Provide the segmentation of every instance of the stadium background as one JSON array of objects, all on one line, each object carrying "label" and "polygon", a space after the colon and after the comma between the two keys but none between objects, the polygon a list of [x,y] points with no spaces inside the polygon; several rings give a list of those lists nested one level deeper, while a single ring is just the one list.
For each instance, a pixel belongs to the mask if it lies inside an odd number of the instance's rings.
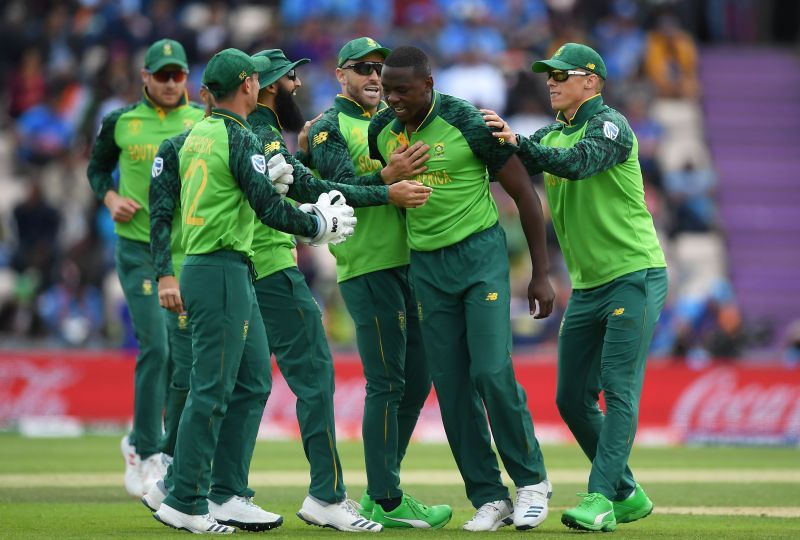
[{"label": "stadium background", "polygon": [[[309,119],[329,106],[338,89],[333,74],[336,52],[347,39],[368,34],[388,47],[410,43],[426,49],[433,61],[436,88],[501,112],[515,131],[527,134],[552,121],[543,79],[529,72],[531,61],[548,56],[568,40],[593,44],[605,59],[610,77],[603,97],[627,116],[638,137],[648,203],[668,257],[672,290],[652,347],[651,371],[645,391],[643,422],[650,418],[654,442],[698,440],[795,443],[800,439],[800,229],[800,191],[796,186],[800,129],[799,3],[794,1],[720,0],[688,1],[578,0],[313,0],[202,2],[171,0],[75,1],[9,0],[0,7],[0,335],[0,425],[50,430],[30,417],[57,416],[60,430],[71,425],[64,416],[92,422],[124,422],[129,414],[134,335],[113,266],[114,234],[108,211],[92,197],[85,173],[87,156],[102,115],[141,96],[139,72],[146,45],[164,36],[183,42],[191,63],[189,90],[195,100],[204,63],[217,51],[231,45],[250,51],[279,46],[293,59],[309,56],[313,62],[298,69],[304,84],[297,97]],[[551,426],[554,441],[566,437],[553,405],[555,337],[570,285],[551,229],[552,280],[558,291],[556,313],[541,323],[528,317],[525,296],[528,275],[526,247],[510,200],[496,190],[512,262],[515,362],[528,389],[537,426]],[[340,389],[359,377],[353,328],[336,287],[333,260],[325,249],[299,248],[299,263],[324,311],[326,329],[337,359],[337,384]],[[292,398],[277,380],[264,425],[292,431]],[[356,422],[346,403],[337,401],[337,413]],[[435,407],[429,403],[430,421],[436,426]]]}]

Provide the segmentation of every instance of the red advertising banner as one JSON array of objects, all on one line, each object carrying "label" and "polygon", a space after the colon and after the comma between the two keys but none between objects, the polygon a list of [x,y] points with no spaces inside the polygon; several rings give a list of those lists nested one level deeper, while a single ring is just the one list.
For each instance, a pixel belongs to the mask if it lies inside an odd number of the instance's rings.
[{"label": "red advertising banner", "polygon": [[[652,362],[648,367],[640,410],[637,442],[645,443],[710,442],[796,444],[800,441],[800,371],[773,364],[713,364],[697,371],[679,362]],[[30,418],[71,418],[87,424],[129,422],[132,410],[134,357],[130,353],[99,351],[0,351],[0,425],[11,426]],[[538,437],[543,441],[559,442],[572,440],[555,407],[556,366],[551,358],[519,356],[515,358],[518,380],[526,390]],[[338,436],[342,438],[359,438],[365,391],[362,370],[356,354],[336,356],[336,381],[335,404]],[[298,437],[294,397],[278,371],[273,369],[273,389],[262,422],[262,437]],[[445,440],[435,396],[432,392],[423,410],[414,436],[420,440]]]}]

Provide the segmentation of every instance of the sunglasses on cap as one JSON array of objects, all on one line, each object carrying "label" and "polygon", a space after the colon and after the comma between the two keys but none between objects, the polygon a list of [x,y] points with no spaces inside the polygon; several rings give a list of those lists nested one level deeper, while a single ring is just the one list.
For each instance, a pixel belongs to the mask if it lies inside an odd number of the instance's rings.
[{"label": "sunglasses on cap", "polygon": [[164,70],[160,70],[156,72],[150,72],[151,76],[159,83],[167,83],[171,79],[177,83],[181,83],[185,81],[187,77],[187,72],[180,70],[172,70],[168,71]]},{"label": "sunglasses on cap", "polygon": [[356,74],[364,76],[369,76],[373,71],[380,76],[382,71],[383,63],[378,62],[363,61],[365,62],[358,62],[350,65],[344,66],[340,69],[352,69]]},{"label": "sunglasses on cap", "polygon": [[593,74],[585,72],[572,70],[564,71],[560,71],[554,70],[548,72],[548,78],[552,78],[557,82],[562,82],[566,81],[569,77],[573,75],[582,76],[588,76]]}]

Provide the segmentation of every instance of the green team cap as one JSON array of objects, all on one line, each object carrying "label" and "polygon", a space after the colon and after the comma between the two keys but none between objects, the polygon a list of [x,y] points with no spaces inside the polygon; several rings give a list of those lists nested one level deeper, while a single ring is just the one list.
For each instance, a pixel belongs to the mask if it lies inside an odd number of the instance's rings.
[{"label": "green team cap", "polygon": [[576,43],[566,43],[557,49],[551,59],[538,61],[532,65],[532,71],[539,73],[546,72],[552,70],[566,70],[578,68],[590,71],[605,79],[607,74],[606,67],[602,58],[595,50],[585,45]]},{"label": "green team cap", "polygon": [[309,63],[311,59],[305,58],[292,62],[287,58],[281,49],[271,49],[258,52],[253,56],[260,58],[264,57],[268,59],[270,63],[268,67],[263,70],[259,70],[259,74],[260,88],[264,88],[269,85],[275,82],[290,71],[300,65]]},{"label": "green team cap", "polygon": [[152,72],[156,72],[168,65],[175,65],[179,66],[184,70],[188,70],[188,63],[185,51],[183,47],[179,42],[169,39],[161,39],[152,44],[148,49],[145,55],[145,70]]},{"label": "green team cap", "polygon": [[215,54],[207,64],[202,77],[202,83],[215,97],[219,97],[238,87],[244,80],[255,72],[261,72],[269,67],[269,59],[261,57],[252,57],[240,50],[233,48],[229,48]]},{"label": "green team cap", "polygon": [[371,38],[367,37],[361,37],[350,41],[343,46],[338,55],[338,67],[342,67],[348,59],[360,59],[372,52],[376,51],[381,53],[384,57],[388,56],[391,50],[382,46],[377,42]]}]

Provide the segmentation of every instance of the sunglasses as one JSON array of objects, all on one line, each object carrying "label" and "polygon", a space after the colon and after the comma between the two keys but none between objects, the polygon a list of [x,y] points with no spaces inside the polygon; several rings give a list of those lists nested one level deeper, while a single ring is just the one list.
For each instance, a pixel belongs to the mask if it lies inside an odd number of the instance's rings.
[{"label": "sunglasses", "polygon": [[287,71],[286,76],[288,80],[293,81],[293,82],[296,81],[297,77],[296,73],[294,69]]},{"label": "sunglasses", "polygon": [[569,70],[567,71],[548,71],[548,78],[552,78],[557,82],[562,82],[566,81],[569,77],[573,75],[582,76],[588,76],[592,74],[580,71]]},{"label": "sunglasses", "polygon": [[350,65],[344,66],[340,69],[352,69],[356,74],[364,76],[369,76],[373,71],[380,76],[382,71],[383,63],[377,62],[373,62],[365,61],[363,62],[358,62]]},{"label": "sunglasses", "polygon": [[177,83],[181,83],[185,81],[187,77],[187,72],[179,70],[177,71],[169,71],[162,70],[155,72],[151,72],[151,76],[159,83],[167,83],[171,79]]}]

